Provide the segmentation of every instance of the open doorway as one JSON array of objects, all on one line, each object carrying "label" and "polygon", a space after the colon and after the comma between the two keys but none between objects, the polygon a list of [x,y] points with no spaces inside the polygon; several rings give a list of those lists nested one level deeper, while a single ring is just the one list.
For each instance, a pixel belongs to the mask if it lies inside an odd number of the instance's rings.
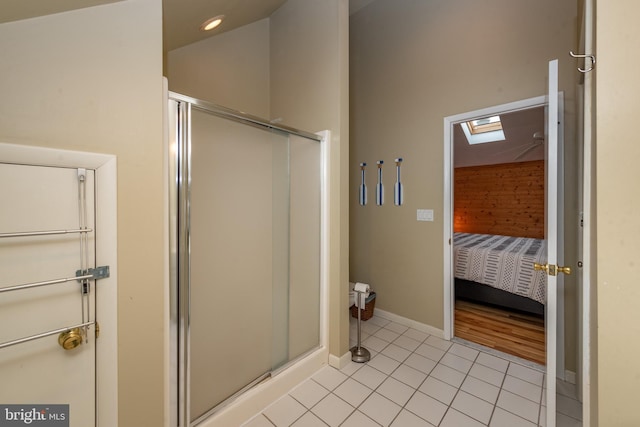
[{"label": "open doorway", "polygon": [[544,256],[544,204],[545,200],[544,163],[544,105],[454,124],[453,134],[454,254],[454,336],[543,365],[545,361],[544,306],[545,282],[542,274],[533,271],[531,260],[541,263]]},{"label": "open doorway", "polygon": [[[446,177],[445,199],[446,217],[445,234],[450,231],[445,252],[445,335],[460,338],[543,365],[545,361],[544,303],[546,286],[542,275],[533,270],[533,263],[541,261],[547,255],[544,247],[545,213],[545,96],[445,118],[445,151],[450,157],[445,160]],[[486,136],[481,142],[473,140],[474,136],[483,133],[483,125],[488,132],[502,131],[495,140]]]}]

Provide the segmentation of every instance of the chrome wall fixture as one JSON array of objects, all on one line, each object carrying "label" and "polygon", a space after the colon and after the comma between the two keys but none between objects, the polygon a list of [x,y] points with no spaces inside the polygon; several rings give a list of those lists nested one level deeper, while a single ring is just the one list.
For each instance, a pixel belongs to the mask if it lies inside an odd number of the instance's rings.
[{"label": "chrome wall fixture", "polygon": [[572,51],[569,52],[569,53],[571,57],[575,58],[579,58],[588,59],[591,61],[591,66],[588,68],[582,68],[578,67],[578,71],[585,73],[592,71],[595,67],[596,60],[595,55],[589,54],[577,54]]},{"label": "chrome wall fixture", "polygon": [[376,161],[377,167],[377,174],[376,197],[376,205],[381,206],[384,204],[384,186],[382,180],[382,170],[384,162],[383,160]]},{"label": "chrome wall fixture", "polygon": [[363,161],[361,164],[360,162],[361,179],[361,183],[359,187],[359,204],[362,206],[366,206],[367,202],[367,189],[365,181],[365,175],[366,171],[365,169],[367,164]]},{"label": "chrome wall fixture", "polygon": [[[401,179],[401,168],[403,160],[402,156],[394,159],[396,170],[396,180],[393,187],[394,205],[397,206],[404,206],[404,185]],[[381,160],[376,161],[377,169],[377,181],[375,187],[375,201],[377,206],[384,206],[384,195],[383,171],[384,161]],[[366,176],[366,162],[359,163],[360,173],[360,184],[358,188],[358,197],[360,206],[366,206],[368,201],[367,195]]]},{"label": "chrome wall fixture", "polygon": [[396,182],[394,186],[394,204],[397,206],[402,206],[404,203],[404,187],[401,181],[401,163],[403,162],[403,158],[395,158],[396,170]]}]

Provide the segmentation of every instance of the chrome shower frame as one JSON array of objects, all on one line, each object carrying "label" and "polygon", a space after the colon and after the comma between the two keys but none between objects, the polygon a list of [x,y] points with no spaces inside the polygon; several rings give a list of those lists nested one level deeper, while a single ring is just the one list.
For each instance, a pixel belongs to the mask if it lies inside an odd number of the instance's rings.
[{"label": "chrome shower frame", "polygon": [[[218,409],[214,408],[195,421],[191,422],[189,393],[190,387],[190,366],[189,362],[190,334],[190,268],[189,264],[190,248],[190,223],[191,155],[191,114],[194,109],[219,117],[286,136],[292,135],[318,142],[324,141],[322,136],[271,122],[267,120],[205,101],[172,92],[168,92],[169,182],[169,248],[170,254],[169,267],[170,325],[170,411],[170,427],[189,427],[202,421]],[[252,387],[253,383],[246,387]]]}]

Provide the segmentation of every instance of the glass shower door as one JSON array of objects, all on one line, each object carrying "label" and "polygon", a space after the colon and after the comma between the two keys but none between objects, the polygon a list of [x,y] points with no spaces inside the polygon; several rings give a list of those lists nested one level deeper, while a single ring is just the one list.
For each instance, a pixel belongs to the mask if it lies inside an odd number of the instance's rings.
[{"label": "glass shower door", "polygon": [[284,362],[288,355],[289,203],[288,137],[224,119],[194,109],[191,116],[190,215],[190,323],[190,412],[192,421],[197,420],[221,403],[267,375],[275,366]]},{"label": "glass shower door", "polygon": [[187,427],[199,424],[249,388],[275,375],[320,346],[321,255],[321,139],[314,134],[283,127],[274,128],[268,121],[174,93],[169,101],[170,126],[169,169],[170,233],[171,328],[172,404],[172,426]]}]

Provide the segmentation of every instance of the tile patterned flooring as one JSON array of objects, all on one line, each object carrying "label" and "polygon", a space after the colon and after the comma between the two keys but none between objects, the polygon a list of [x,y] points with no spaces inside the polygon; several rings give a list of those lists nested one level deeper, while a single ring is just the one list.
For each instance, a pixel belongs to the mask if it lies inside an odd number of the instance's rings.
[{"label": "tile patterned flooring", "polygon": [[[487,426],[494,427],[545,426],[544,371],[524,361],[518,364],[512,356],[499,357],[500,353],[489,353],[459,342],[450,342],[374,315],[371,319],[362,323],[362,345],[371,352],[371,360],[366,363],[350,363],[341,370],[327,366],[247,422],[244,427],[327,427],[363,427],[367,426],[418,427],[464,427]],[[575,398],[575,385],[557,381],[557,427],[581,427],[581,405]],[[356,322],[352,317],[350,335],[354,346],[356,334]]]}]

